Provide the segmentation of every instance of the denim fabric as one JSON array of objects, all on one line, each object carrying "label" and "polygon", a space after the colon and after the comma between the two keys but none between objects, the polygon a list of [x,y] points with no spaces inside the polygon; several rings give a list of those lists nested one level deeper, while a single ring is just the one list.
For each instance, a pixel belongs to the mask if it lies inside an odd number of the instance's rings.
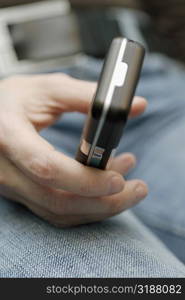
[{"label": "denim fabric", "polygon": [[[185,69],[161,55],[150,55],[146,60],[137,93],[149,98],[149,106],[145,115],[129,122],[124,136],[117,152],[128,151],[135,153],[138,159],[138,167],[129,174],[128,178],[142,178],[149,184],[150,192],[148,198],[133,209],[103,222],[66,229],[57,229],[38,218],[21,206],[3,199],[0,200],[0,277],[185,277],[185,255],[184,251],[185,239],[185,205],[184,194],[185,144],[184,139],[185,123]],[[85,117],[79,114],[69,114],[64,116],[52,127],[43,131],[42,135],[60,150],[71,156],[74,156],[79,140]],[[97,80],[102,63],[91,58],[88,63],[80,68],[65,70],[73,76],[90,80]]]}]

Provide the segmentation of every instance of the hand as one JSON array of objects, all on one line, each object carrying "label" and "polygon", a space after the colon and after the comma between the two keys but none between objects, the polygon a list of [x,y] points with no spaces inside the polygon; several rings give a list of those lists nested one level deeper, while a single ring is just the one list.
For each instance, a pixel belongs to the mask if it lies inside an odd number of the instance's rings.
[{"label": "hand", "polygon": [[[96,88],[96,83],[80,81],[63,74],[53,74],[51,75],[25,76],[13,77],[0,82],[0,101],[1,105],[0,116],[0,194],[12,200],[19,202],[41,217],[58,226],[69,226],[98,221],[119,213],[137,203],[147,195],[147,186],[141,180],[124,181],[123,176],[135,165],[136,159],[132,154],[124,154],[112,160],[109,170],[100,170],[85,166],[57,151],[37,133],[42,129],[54,123],[62,113],[77,111],[83,113],[87,113],[91,100]],[[147,104],[146,99],[135,97],[130,116],[134,117],[144,112]]]}]

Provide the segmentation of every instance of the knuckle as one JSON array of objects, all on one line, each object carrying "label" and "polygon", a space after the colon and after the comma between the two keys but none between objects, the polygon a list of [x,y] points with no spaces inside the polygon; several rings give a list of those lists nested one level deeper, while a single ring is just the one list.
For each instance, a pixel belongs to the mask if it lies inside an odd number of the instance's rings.
[{"label": "knuckle", "polygon": [[42,198],[42,200],[47,209],[50,213],[56,215],[54,216],[59,216],[59,217],[66,214],[66,210],[67,202],[63,196],[61,191],[58,191],[52,188],[47,188],[47,189],[44,194]]},{"label": "knuckle", "polygon": [[86,178],[85,182],[84,180],[81,186],[80,187],[80,194],[87,196],[89,196],[95,194],[95,186],[92,180],[88,178]]},{"label": "knuckle", "polygon": [[56,172],[54,164],[49,159],[45,158],[32,158],[29,163],[29,169],[30,171],[33,175],[35,177],[40,181],[45,183],[53,183],[53,180],[54,182],[56,176],[55,175]]},{"label": "knuckle", "polygon": [[117,199],[113,198],[109,198],[111,199],[106,199],[109,201],[106,201],[106,206],[109,213],[113,215],[117,214],[123,210],[123,200],[121,199],[115,198]]},{"label": "knuckle", "polygon": [[69,199],[62,195],[62,193],[57,194],[56,190],[55,192],[54,190],[51,194],[50,192],[49,208],[48,206],[51,215],[54,216],[53,220],[56,224],[58,223],[64,225],[66,224],[67,226],[71,224],[71,222],[74,218],[73,213],[73,208],[70,203],[76,200],[76,196],[75,195],[71,195],[70,198],[70,202]]}]

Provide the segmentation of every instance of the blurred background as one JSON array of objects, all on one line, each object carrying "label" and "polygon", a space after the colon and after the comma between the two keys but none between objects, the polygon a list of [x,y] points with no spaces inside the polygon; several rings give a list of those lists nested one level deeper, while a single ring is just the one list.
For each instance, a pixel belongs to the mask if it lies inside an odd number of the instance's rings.
[{"label": "blurred background", "polygon": [[98,58],[104,57],[111,41],[113,37],[122,35],[140,42],[145,45],[148,52],[160,52],[185,64],[185,0],[167,0],[163,1],[157,0],[38,0],[0,0],[0,76],[2,78],[14,74],[21,73],[44,72],[56,71],[62,67],[68,67],[80,64],[89,55]]}]

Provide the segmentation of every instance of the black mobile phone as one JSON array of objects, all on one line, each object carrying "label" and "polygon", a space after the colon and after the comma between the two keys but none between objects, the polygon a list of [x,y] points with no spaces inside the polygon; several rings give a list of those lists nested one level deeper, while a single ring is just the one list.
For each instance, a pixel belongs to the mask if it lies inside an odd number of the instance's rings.
[{"label": "black mobile phone", "polygon": [[124,130],[138,81],[140,74],[145,53],[144,47],[137,42],[123,38],[115,38],[111,45],[104,63],[98,86],[86,121],[78,150],[76,156],[76,160],[88,166],[95,167],[101,169],[105,169],[111,156],[114,156]]}]

